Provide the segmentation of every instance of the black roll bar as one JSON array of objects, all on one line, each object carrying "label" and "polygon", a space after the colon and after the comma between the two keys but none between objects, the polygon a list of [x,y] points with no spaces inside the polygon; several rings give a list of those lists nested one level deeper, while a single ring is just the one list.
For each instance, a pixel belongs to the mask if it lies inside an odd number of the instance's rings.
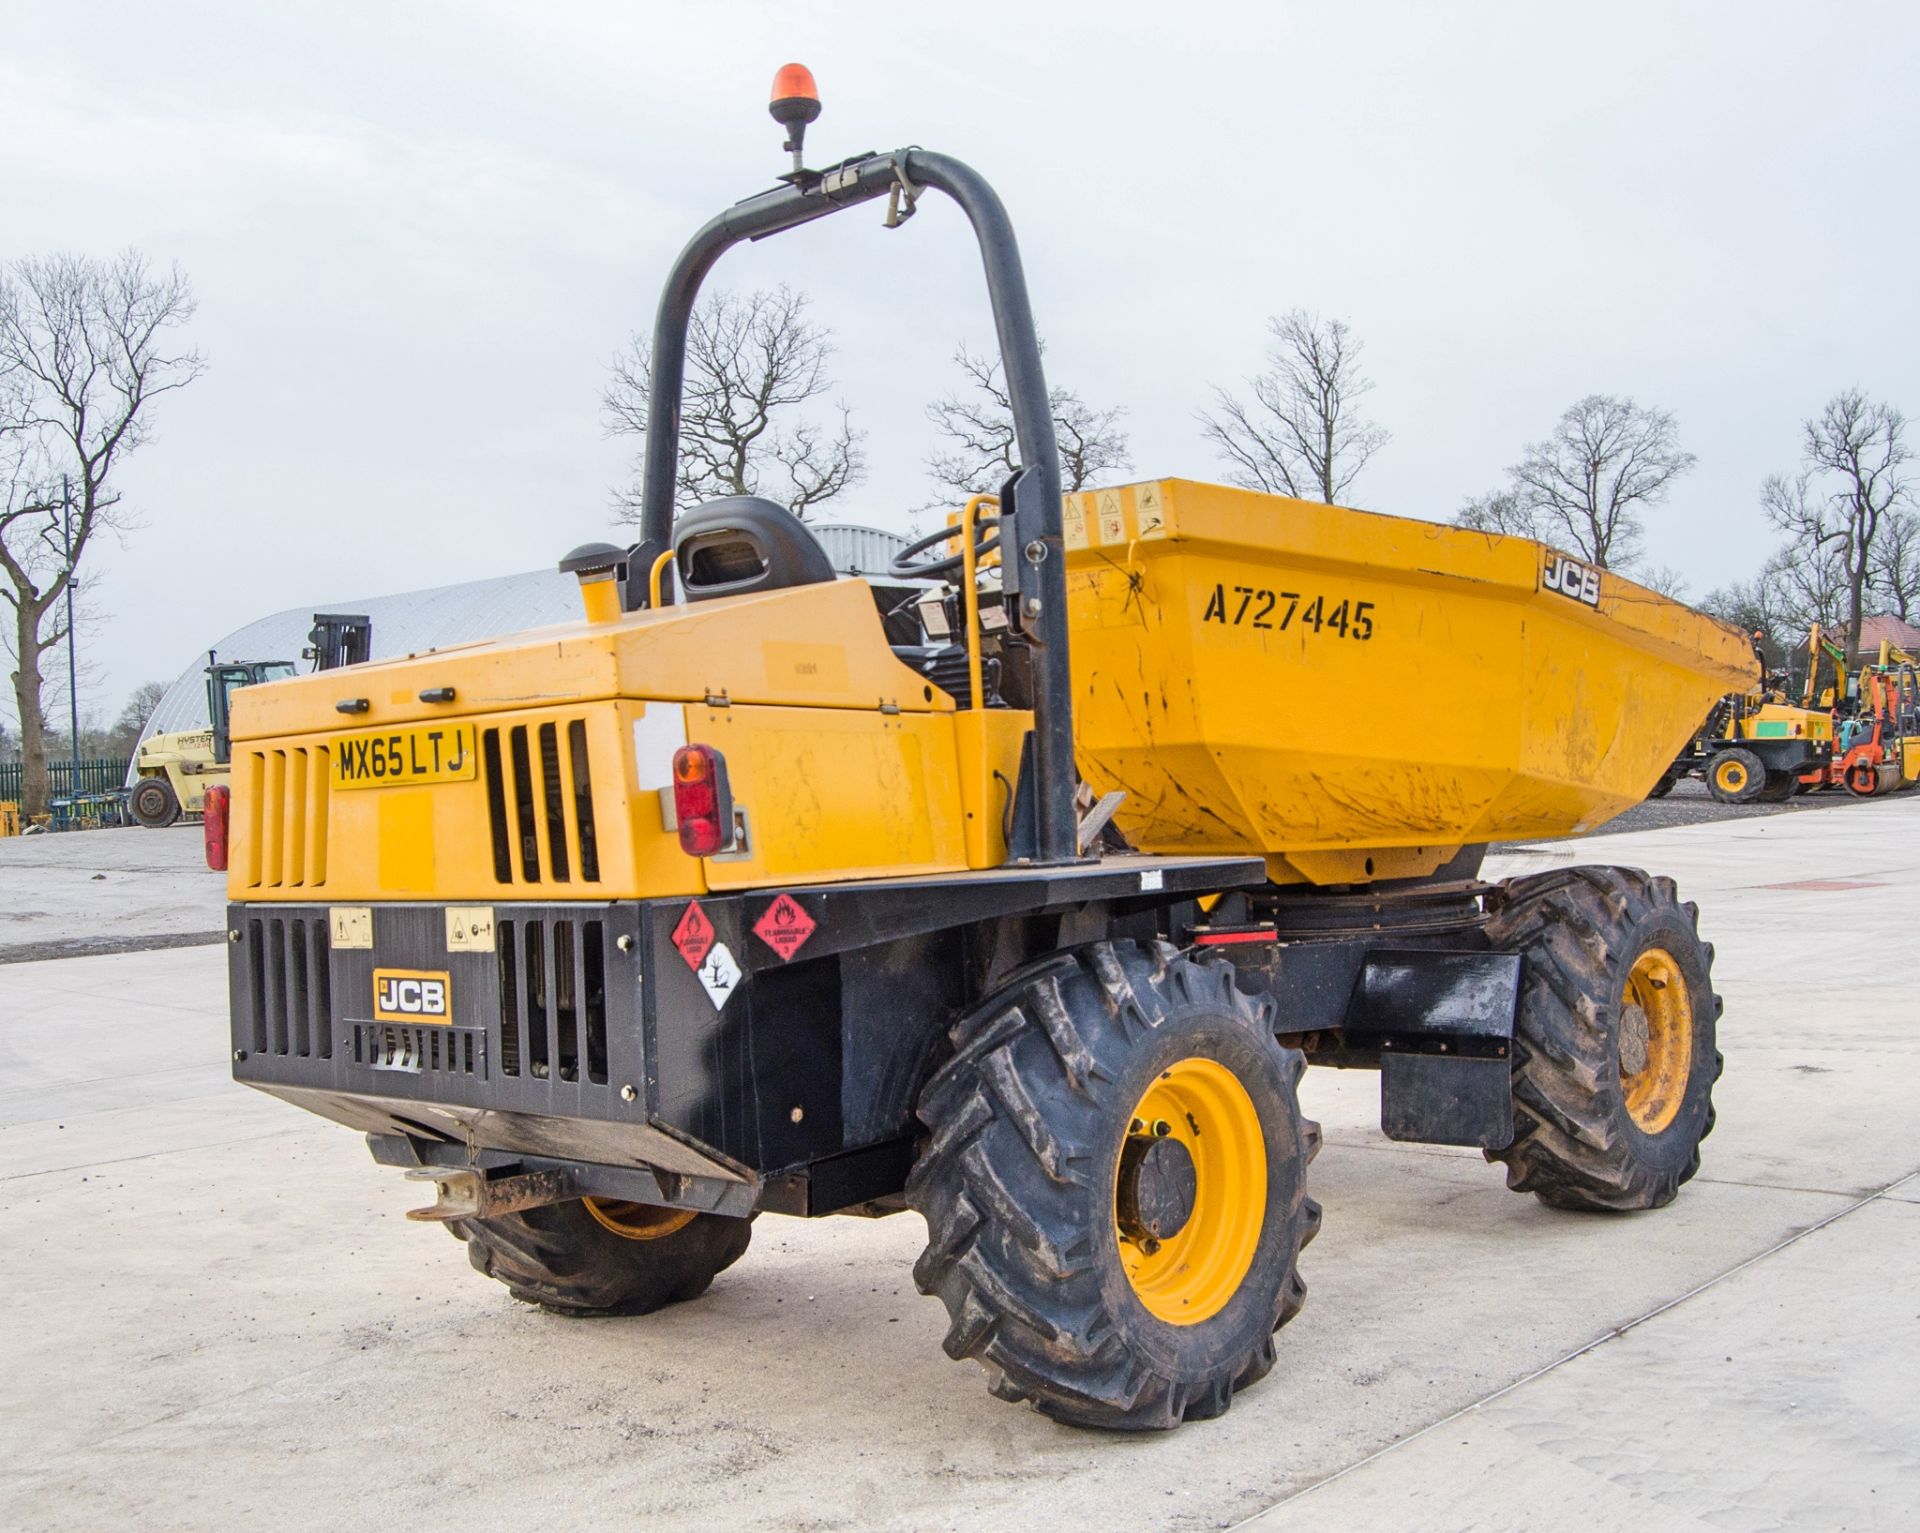
[{"label": "black roll bar", "polygon": [[[788,184],[740,202],[703,225],[682,251],[664,285],[654,327],[643,471],[641,541],[630,557],[625,606],[644,606],[650,562],[672,542],[679,431],[688,328],[701,285],[720,256],[738,242],[757,240],[898,191],[912,200],[924,187],[943,191],[961,207],[973,229],[981,254],[1023,470],[1008,484],[1012,526],[1001,555],[1017,624],[1033,645],[1035,667],[1037,859],[1041,864],[1077,861],[1075,790],[1059,458],[1035,326],[1014,232],[1000,198],[979,174],[957,159],[920,149],[865,156],[820,173],[798,173]],[[1007,532],[1008,505],[1002,504],[1003,532]]]}]

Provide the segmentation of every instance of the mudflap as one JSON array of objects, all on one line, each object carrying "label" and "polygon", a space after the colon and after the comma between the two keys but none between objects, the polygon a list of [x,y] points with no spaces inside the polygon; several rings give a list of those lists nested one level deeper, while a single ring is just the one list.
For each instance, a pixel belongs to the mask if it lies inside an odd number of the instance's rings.
[{"label": "mudflap", "polygon": [[1413,950],[1370,953],[1358,976],[1343,1029],[1349,1047],[1378,1048],[1382,1079],[1381,1127],[1391,1140],[1501,1149],[1512,1141],[1511,1052],[1523,960],[1514,954]]}]

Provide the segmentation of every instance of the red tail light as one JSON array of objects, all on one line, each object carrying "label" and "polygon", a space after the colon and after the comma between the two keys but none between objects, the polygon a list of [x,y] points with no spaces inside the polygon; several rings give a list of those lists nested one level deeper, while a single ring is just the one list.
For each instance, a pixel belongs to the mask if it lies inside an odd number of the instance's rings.
[{"label": "red tail light", "polygon": [[724,757],[709,745],[691,744],[677,750],[673,759],[673,793],[680,845],[689,856],[706,857],[731,849],[734,843],[734,811]]},{"label": "red tail light", "polygon": [[229,787],[216,785],[206,789],[203,802],[203,840],[206,863],[211,870],[225,872],[228,867],[228,845],[231,795]]}]

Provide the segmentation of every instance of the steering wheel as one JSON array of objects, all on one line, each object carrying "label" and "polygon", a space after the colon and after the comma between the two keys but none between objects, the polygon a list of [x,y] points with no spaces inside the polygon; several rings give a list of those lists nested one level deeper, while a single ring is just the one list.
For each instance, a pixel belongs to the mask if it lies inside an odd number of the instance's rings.
[{"label": "steering wheel", "polygon": [[[965,550],[920,563],[913,562],[915,556],[937,545],[959,537],[962,530],[958,524],[942,527],[912,542],[889,560],[889,574],[896,579],[926,579],[949,575],[964,568]],[[999,547],[998,514],[975,518],[975,562]]]}]

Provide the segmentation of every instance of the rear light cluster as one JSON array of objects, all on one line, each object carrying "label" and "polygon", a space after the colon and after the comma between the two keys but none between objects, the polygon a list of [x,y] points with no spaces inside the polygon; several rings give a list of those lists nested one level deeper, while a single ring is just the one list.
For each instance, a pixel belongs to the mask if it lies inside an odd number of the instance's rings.
[{"label": "rear light cluster", "polygon": [[206,789],[203,801],[203,844],[207,866],[211,871],[226,872],[229,865],[229,849],[231,793],[229,786],[215,785]]},{"label": "rear light cluster", "polygon": [[678,749],[673,757],[673,797],[679,843],[689,856],[706,857],[730,850],[735,846],[735,821],[733,803],[724,757],[709,745],[691,744]]}]

